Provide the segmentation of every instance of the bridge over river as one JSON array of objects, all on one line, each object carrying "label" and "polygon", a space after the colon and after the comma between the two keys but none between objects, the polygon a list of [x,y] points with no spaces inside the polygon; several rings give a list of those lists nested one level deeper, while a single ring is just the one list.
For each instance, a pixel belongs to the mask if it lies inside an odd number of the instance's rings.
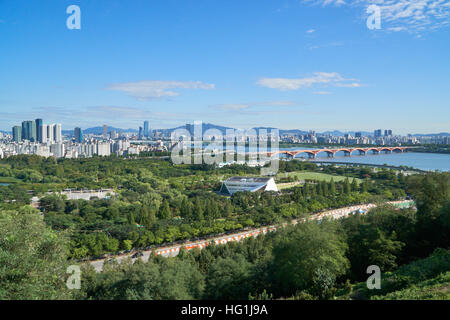
[{"label": "bridge over river", "polygon": [[370,147],[366,148],[340,148],[326,149],[328,148],[320,149],[315,149],[309,150],[305,149],[301,150],[282,150],[271,152],[264,153],[269,157],[282,154],[289,158],[293,158],[299,154],[307,154],[311,159],[315,159],[319,153],[326,153],[329,157],[333,157],[339,152],[343,152],[345,156],[351,156],[354,152],[358,152],[360,156],[361,155],[365,155],[370,152],[374,154],[378,154],[383,153],[390,154],[394,152],[402,153],[403,152],[407,152],[409,148],[407,147]]}]

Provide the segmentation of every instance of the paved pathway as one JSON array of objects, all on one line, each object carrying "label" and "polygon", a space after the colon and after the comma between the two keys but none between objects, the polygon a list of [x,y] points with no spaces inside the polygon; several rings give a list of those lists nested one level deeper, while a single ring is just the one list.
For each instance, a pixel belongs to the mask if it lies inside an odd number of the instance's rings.
[{"label": "paved pathway", "polygon": [[[196,248],[203,248],[213,241],[217,244],[224,244],[231,241],[238,241],[253,236],[255,237],[263,233],[275,231],[279,226],[271,225],[273,226],[268,226],[234,233],[226,235],[222,235],[196,241],[187,241],[181,244],[169,244],[163,247],[155,248],[151,250],[141,251],[144,255],[140,257],[143,261],[148,261],[149,258],[153,251],[155,251],[157,255],[161,255],[165,257],[172,257],[177,255],[183,246],[187,251]],[[358,205],[330,210],[311,215],[309,219],[320,220],[327,216],[336,219],[344,217],[357,211],[364,213],[377,206],[374,204],[364,204],[362,205]],[[97,272],[101,272],[103,267],[104,261],[109,259],[114,258],[119,262],[125,259],[133,256],[136,252],[131,253],[108,257],[109,258],[89,261],[94,267]],[[404,200],[400,201],[387,202],[390,204],[399,205],[413,204],[413,200]],[[305,219],[301,219],[299,220],[292,220],[291,224],[295,225],[299,222],[305,221]],[[132,261],[134,261],[139,258],[132,258]],[[285,226],[289,223],[285,223],[283,225]]]}]

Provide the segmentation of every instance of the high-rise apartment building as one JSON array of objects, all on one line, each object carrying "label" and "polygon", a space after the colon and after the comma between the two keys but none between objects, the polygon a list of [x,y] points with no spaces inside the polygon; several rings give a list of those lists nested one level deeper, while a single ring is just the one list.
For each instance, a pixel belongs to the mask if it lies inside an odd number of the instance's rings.
[{"label": "high-rise apartment building", "polygon": [[43,120],[41,119],[37,119],[35,120],[36,134],[36,141],[42,143],[42,132]]},{"label": "high-rise apartment building", "polygon": [[382,136],[382,130],[380,129],[378,129],[374,131],[374,137],[377,138]]},{"label": "high-rise apartment building", "polygon": [[55,125],[54,124],[51,124],[47,125],[47,140],[49,143],[53,143],[55,141],[54,136],[54,129]]},{"label": "high-rise apartment building", "polygon": [[64,156],[65,152],[65,148],[64,144],[60,143],[55,143],[50,146],[50,151],[55,157],[60,158]]},{"label": "high-rise apartment building", "polygon": [[46,124],[42,124],[40,128],[40,137],[41,141],[39,142],[44,143],[46,143],[48,141],[47,136],[48,138],[47,126]]},{"label": "high-rise apartment building", "polygon": [[144,131],[143,133],[144,137],[148,138],[149,136],[149,123],[148,121],[144,121]]},{"label": "high-rise apartment building", "polygon": [[24,140],[28,140],[32,142],[34,142],[37,140],[36,129],[36,125],[35,121],[23,121],[22,124],[22,139]]},{"label": "high-rise apartment building", "polygon": [[13,141],[18,142],[22,141],[22,127],[20,126],[15,126],[12,128],[13,136]]},{"label": "high-rise apartment building", "polygon": [[107,142],[99,142],[97,145],[97,154],[100,156],[110,156],[111,152],[111,147],[109,143]]},{"label": "high-rise apartment building", "polygon": [[74,130],[74,134],[75,140],[77,143],[81,143],[83,140],[83,134],[81,128],[77,127]]},{"label": "high-rise apartment building", "polygon": [[54,124],[54,140],[57,144],[58,143],[62,142],[62,128],[61,124]]}]

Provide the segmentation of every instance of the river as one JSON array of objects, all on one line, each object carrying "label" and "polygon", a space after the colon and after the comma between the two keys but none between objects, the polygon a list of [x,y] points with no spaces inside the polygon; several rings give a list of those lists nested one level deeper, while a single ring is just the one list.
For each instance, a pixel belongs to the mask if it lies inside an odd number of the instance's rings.
[{"label": "river", "polygon": [[[352,153],[352,157],[344,156],[344,152],[338,152],[334,158],[329,158],[325,152],[317,154],[317,160],[320,160],[334,162],[359,163],[379,165],[402,166],[406,166],[428,171],[433,171],[437,170],[442,171],[450,171],[450,154],[408,152],[387,154],[382,153],[378,154],[373,154],[369,152],[365,155],[360,156],[357,152]],[[292,148],[280,148],[280,150],[318,150],[313,148],[307,148],[296,147]],[[298,158],[307,158],[308,154],[300,154],[295,157]]]},{"label": "river", "polygon": [[[337,162],[355,163],[381,165],[398,166],[405,166],[427,171],[450,171],[450,154],[426,153],[422,153],[409,151],[409,152],[398,153],[394,152],[390,154],[378,153],[380,154],[372,154],[372,152],[367,152],[367,154],[362,156],[355,152],[350,157],[345,156],[343,152],[336,153],[334,158],[329,158],[326,152],[319,153],[317,156],[317,160]],[[299,146],[286,148],[279,148],[279,150],[318,150],[318,148],[307,148]],[[246,153],[251,152],[261,152],[255,147],[250,147],[246,146],[244,150]],[[220,147],[209,145],[204,145],[204,150],[212,149],[221,150]],[[308,158],[307,153],[297,154],[296,159]],[[226,148],[231,151],[234,149],[236,153],[237,148],[233,146]],[[342,148],[341,146],[337,146],[331,149],[338,148]],[[285,158],[285,155],[280,155],[280,158]]]},{"label": "river", "polygon": [[364,156],[354,155],[348,157],[341,155],[337,155],[333,158],[328,158],[326,154],[319,154],[317,158],[323,160],[334,162],[360,163],[380,165],[384,165],[385,164],[393,166],[406,166],[428,171],[433,171],[437,170],[442,171],[450,171],[450,154],[422,153],[407,152],[405,153],[379,154],[374,155],[368,154]]},{"label": "river", "polygon": [[[386,154],[382,153],[376,154],[369,152],[365,155],[360,155],[356,152],[352,153],[352,157],[345,156],[343,152],[336,153],[334,158],[329,158],[326,152],[322,152],[317,155],[317,160],[337,162],[355,163],[381,165],[400,166],[406,166],[427,171],[450,171],[450,154],[426,153],[412,152],[394,153]],[[289,148],[280,148],[280,150],[319,150],[316,148],[312,148],[293,147]],[[296,159],[308,159],[307,153],[297,154]],[[250,151],[255,152],[257,148],[251,148]],[[245,148],[246,152],[249,152],[249,147]],[[284,155],[280,155],[280,158],[284,158]]]}]

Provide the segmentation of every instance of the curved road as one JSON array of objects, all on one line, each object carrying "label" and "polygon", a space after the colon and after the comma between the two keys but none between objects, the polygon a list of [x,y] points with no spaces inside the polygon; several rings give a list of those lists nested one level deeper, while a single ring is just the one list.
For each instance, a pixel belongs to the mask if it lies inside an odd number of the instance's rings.
[{"label": "curved road", "polygon": [[[248,237],[257,236],[260,234],[275,231],[280,226],[273,225],[269,226],[243,231],[225,235],[221,235],[197,241],[187,241],[181,244],[177,244],[167,245],[163,247],[155,248],[150,250],[142,251],[143,256],[139,257],[144,261],[147,261],[154,250],[157,255],[161,255],[165,257],[171,257],[176,256],[183,247],[187,250],[190,250],[194,248],[203,248],[213,241],[217,244],[224,244],[231,241],[239,241]],[[341,218],[360,210],[365,212],[370,209],[377,206],[374,204],[364,204],[362,205],[358,205],[325,211],[317,214],[311,215],[309,219],[320,220],[327,216],[336,219]],[[114,258],[119,262],[125,259],[130,258],[137,252],[135,251],[131,253],[107,257],[106,259],[93,260],[88,263],[92,264],[97,272],[101,272],[105,261]],[[403,200],[401,201],[386,202],[389,204],[407,204],[411,205],[414,201],[410,200]],[[291,224],[295,225],[299,222],[305,221],[305,219],[301,219],[299,220],[292,220]],[[134,261],[139,258],[132,258],[132,261]],[[289,223],[284,223],[283,226],[285,226]]]}]

